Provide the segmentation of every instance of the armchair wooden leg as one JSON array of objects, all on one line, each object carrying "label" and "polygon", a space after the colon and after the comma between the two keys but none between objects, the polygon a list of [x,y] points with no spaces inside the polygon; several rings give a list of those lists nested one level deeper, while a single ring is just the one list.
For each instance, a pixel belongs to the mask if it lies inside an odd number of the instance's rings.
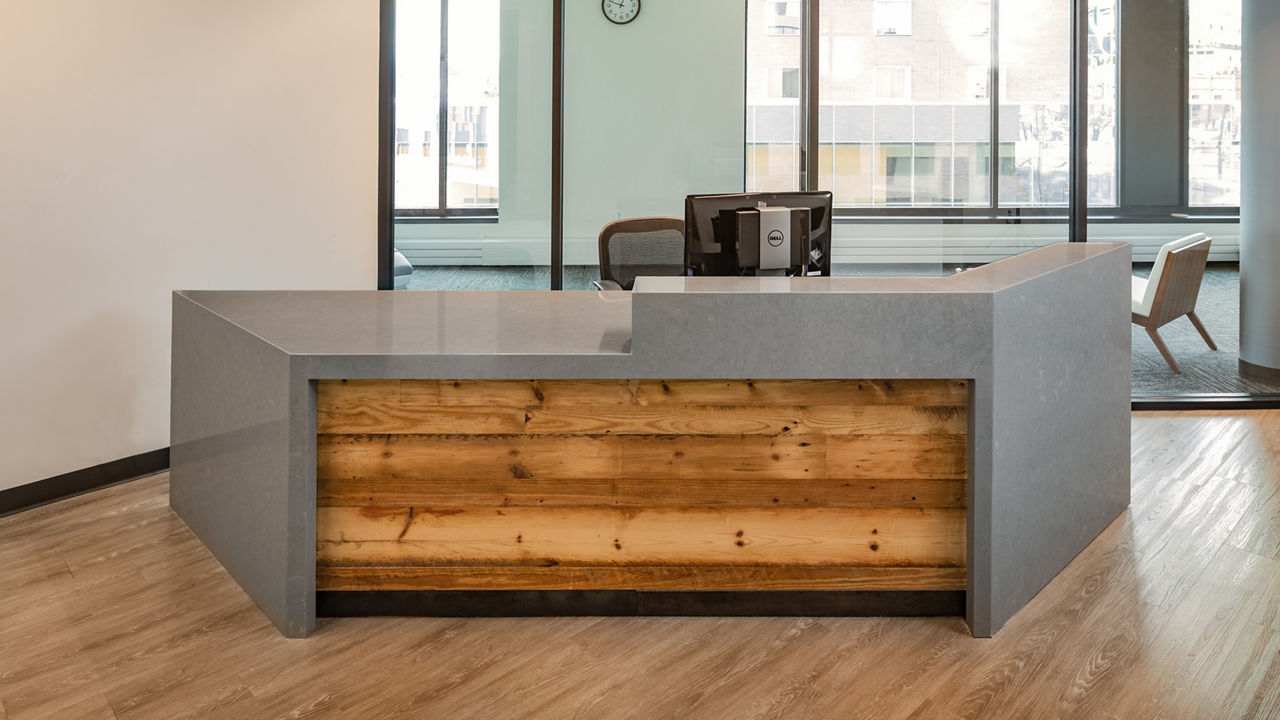
[{"label": "armchair wooden leg", "polygon": [[1217,347],[1204,326],[1194,311],[1189,311],[1188,317],[1207,344],[1210,349],[1216,351]]},{"label": "armchair wooden leg", "polygon": [[1160,336],[1158,334],[1155,328],[1145,328],[1148,334],[1167,363],[1174,372],[1181,374],[1180,368]]}]

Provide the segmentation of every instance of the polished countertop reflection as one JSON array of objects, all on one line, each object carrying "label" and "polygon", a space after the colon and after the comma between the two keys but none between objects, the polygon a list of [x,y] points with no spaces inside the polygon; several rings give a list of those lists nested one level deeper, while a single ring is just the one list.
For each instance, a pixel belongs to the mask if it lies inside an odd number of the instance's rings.
[{"label": "polished countertop reflection", "polygon": [[[703,293],[864,295],[869,294],[992,294],[1060,268],[1117,249],[1117,243],[1057,244],[952,275],[940,277],[646,277],[636,280],[635,292],[471,291],[187,291],[178,294],[292,355],[420,355],[625,356],[631,353],[634,307],[645,313],[645,303],[662,296]],[[647,313],[663,315],[673,311],[671,305],[652,305]],[[664,324],[663,318],[644,318],[645,322]]]},{"label": "polished countertop reflection", "polygon": [[630,293],[513,291],[189,291],[179,294],[288,353],[298,355],[504,355],[620,355],[630,353],[632,306]]}]

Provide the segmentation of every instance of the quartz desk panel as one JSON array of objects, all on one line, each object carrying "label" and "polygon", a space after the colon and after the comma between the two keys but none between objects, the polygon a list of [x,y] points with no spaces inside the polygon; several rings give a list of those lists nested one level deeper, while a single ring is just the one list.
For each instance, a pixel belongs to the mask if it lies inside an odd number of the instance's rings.
[{"label": "quartz desk panel", "polygon": [[932,278],[641,278],[634,292],[180,292],[174,294],[171,506],[284,634],[304,637],[314,628],[318,597],[429,597],[466,615],[476,604],[524,615],[531,595],[545,612],[592,612],[591,603],[626,603],[638,613],[704,612],[727,593],[753,597],[758,612],[897,614],[904,602],[920,613],[962,611],[974,635],[990,637],[1128,506],[1129,493],[1129,250],[1125,244],[1057,244],[953,276]]}]

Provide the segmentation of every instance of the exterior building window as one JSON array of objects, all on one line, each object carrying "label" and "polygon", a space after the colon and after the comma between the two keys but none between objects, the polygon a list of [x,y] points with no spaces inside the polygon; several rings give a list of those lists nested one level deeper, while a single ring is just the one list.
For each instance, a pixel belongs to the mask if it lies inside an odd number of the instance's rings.
[{"label": "exterior building window", "polygon": [[800,72],[798,68],[772,68],[770,73],[769,96],[775,98],[798,99],[800,95]]},{"label": "exterior building window", "polygon": [[903,66],[879,66],[874,68],[875,96],[877,101],[904,102],[909,102],[911,98],[910,86],[911,76],[911,68]]},{"label": "exterior building window", "polygon": [[912,35],[912,0],[875,0],[873,18],[876,36],[903,35]]},{"label": "exterior building window", "polygon": [[[498,206],[499,173],[498,130],[500,34],[500,0],[396,0],[396,117],[395,206],[398,215],[494,214]],[[422,152],[409,154],[409,137],[422,137]]]},{"label": "exterior building window", "polygon": [[971,21],[971,34],[979,36],[985,36],[989,34],[991,25],[991,0],[971,0],[971,9],[970,13]]},{"label": "exterior building window", "polygon": [[766,34],[770,36],[798,36],[801,32],[802,4],[801,0],[769,0],[765,3],[766,21]]},{"label": "exterior building window", "polygon": [[990,70],[989,66],[971,65],[966,68],[966,94],[968,99],[987,100],[990,96],[989,88]]},{"label": "exterior building window", "polygon": [[1239,206],[1241,194],[1241,141],[1242,43],[1241,4],[1215,0],[1190,0],[1188,8],[1189,33],[1188,66],[1188,204],[1194,207]]},{"label": "exterior building window", "polygon": [[[819,0],[818,27],[811,29],[818,47],[818,105],[800,108],[800,92],[784,94],[780,68],[795,68],[797,81],[806,75],[803,48],[794,38],[771,38],[763,27],[777,9],[771,0],[748,0],[766,5],[770,12],[749,12],[747,46],[747,189],[784,190],[799,188],[806,114],[817,114],[816,165],[818,188],[832,190],[835,204],[842,212],[855,208],[1059,208],[1068,206],[1070,139],[1070,4],[1063,0],[1021,0],[999,3],[1000,24],[992,24],[992,0],[937,0],[914,4],[905,0]],[[1118,44],[1115,0],[1089,0],[1089,206],[1104,207],[1117,205],[1117,140]],[[992,60],[999,48],[999,87],[992,87]],[[893,40],[885,36],[911,34],[913,18],[917,34]]]}]

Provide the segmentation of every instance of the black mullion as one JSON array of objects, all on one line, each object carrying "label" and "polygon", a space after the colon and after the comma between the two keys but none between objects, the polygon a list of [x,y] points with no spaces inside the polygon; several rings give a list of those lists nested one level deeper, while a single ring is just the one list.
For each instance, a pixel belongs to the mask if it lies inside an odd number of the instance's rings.
[{"label": "black mullion", "polygon": [[448,209],[447,194],[447,151],[448,129],[448,0],[440,0],[441,14],[439,95],[438,110],[438,206],[441,211]]},{"label": "black mullion", "polygon": [[564,151],[563,134],[564,98],[563,92],[564,58],[564,0],[554,0],[552,4],[553,10],[552,127],[551,148],[552,159],[551,188],[551,290],[563,290],[563,236],[564,232],[563,211],[563,155]]},{"label": "black mullion", "polygon": [[752,160],[749,148],[751,144],[747,137],[747,129],[749,108],[748,103],[748,75],[750,64],[749,60],[750,56],[749,16],[751,8],[751,0],[743,0],[744,11],[743,38],[743,83],[742,87],[743,109],[743,192],[747,192],[749,174]]},{"label": "black mullion", "polygon": [[382,290],[393,290],[394,218],[395,118],[394,102],[395,90],[395,0],[381,0],[379,10],[380,14],[379,55],[379,107],[377,245],[377,289]]},{"label": "black mullion", "polygon": [[1088,166],[1087,161],[1088,119],[1088,0],[1071,0],[1071,64],[1070,85],[1069,172],[1070,176],[1069,213],[1070,221],[1069,236],[1070,242],[1086,242],[1088,223]]},{"label": "black mullion", "polygon": [[803,36],[801,65],[804,87],[801,111],[804,130],[802,136],[804,140],[800,184],[801,189],[811,191],[818,189],[818,151],[819,145],[818,130],[820,118],[819,78],[820,0],[806,0],[802,6],[802,28]]}]

